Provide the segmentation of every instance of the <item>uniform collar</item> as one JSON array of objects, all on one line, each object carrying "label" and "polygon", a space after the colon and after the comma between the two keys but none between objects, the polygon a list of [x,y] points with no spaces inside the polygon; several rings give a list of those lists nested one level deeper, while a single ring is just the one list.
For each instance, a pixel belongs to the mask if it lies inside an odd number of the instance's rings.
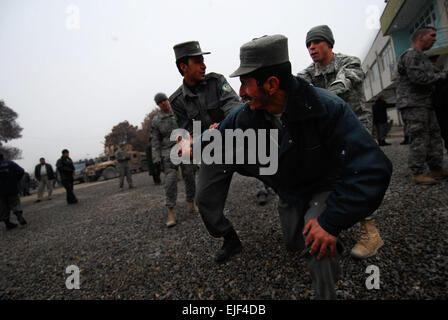
[{"label": "uniform collar", "polygon": [[283,119],[288,122],[304,122],[310,119],[319,118],[326,116],[327,112],[316,91],[315,87],[299,77],[293,77],[292,84],[287,97],[282,118]]},{"label": "uniform collar", "polygon": [[335,61],[337,54],[333,52],[333,56],[329,64],[323,67],[319,67],[317,63],[313,63],[314,68],[313,73],[314,71],[314,76],[317,77],[321,75],[326,74],[332,73],[336,71],[335,65]]},{"label": "uniform collar", "polygon": [[[193,93],[190,88],[190,87],[186,85],[185,81],[183,81],[182,87],[182,91],[184,98],[188,96],[191,97],[197,97],[197,94]],[[206,84],[206,80],[204,80],[200,82],[196,85],[196,89],[197,88]]]}]

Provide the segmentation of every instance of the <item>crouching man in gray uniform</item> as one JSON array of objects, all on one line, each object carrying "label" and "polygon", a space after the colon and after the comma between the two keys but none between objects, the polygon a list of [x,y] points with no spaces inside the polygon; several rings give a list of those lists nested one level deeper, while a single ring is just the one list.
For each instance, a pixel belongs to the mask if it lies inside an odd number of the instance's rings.
[{"label": "crouching man in gray uniform", "polygon": [[261,163],[250,164],[222,164],[201,165],[202,178],[198,185],[196,200],[206,228],[213,237],[224,237],[223,245],[216,255],[216,262],[224,262],[243,248],[232,223],[222,214],[233,172],[258,178],[274,189],[279,195],[278,210],[287,250],[300,252],[306,257],[318,299],[336,299],[334,283],[339,279],[338,255],[342,249],[337,237],[342,230],[349,228],[379,208],[389,184],[392,172],[392,164],[344,101],[329,91],[312,86],[306,81],[291,74],[287,43],[287,37],[276,35],[254,39],[240,48],[241,65],[231,76],[239,76],[241,81],[240,96],[248,102],[232,112],[217,128],[223,140],[223,158],[230,152],[236,153],[232,143],[227,144],[225,130],[255,131],[258,143],[244,145],[245,154],[251,154],[255,145],[265,145],[267,150],[277,150],[272,160],[277,170],[269,175],[263,175]]},{"label": "crouching man in gray uniform", "polygon": [[132,180],[132,175],[130,171],[130,168],[129,163],[130,157],[129,153],[124,149],[125,145],[124,143],[120,143],[120,150],[119,150],[115,153],[115,157],[118,163],[119,171],[119,184],[120,190],[123,190],[124,179],[125,175],[130,189],[134,188]]},{"label": "crouching man in gray uniform", "polygon": [[165,184],[166,206],[168,209],[168,214],[167,227],[173,227],[176,223],[176,216],[174,210],[176,205],[177,193],[177,174],[180,165],[183,178],[184,179],[188,209],[189,213],[197,213],[198,209],[194,203],[195,191],[195,180],[194,165],[183,164],[175,165],[170,161],[170,152],[172,148],[176,143],[175,141],[170,141],[171,132],[179,127],[173,113],[167,96],[163,93],[157,93],[154,99],[160,109],[153,119],[151,127],[152,147],[152,157],[154,165],[158,167],[162,166],[165,174]]}]

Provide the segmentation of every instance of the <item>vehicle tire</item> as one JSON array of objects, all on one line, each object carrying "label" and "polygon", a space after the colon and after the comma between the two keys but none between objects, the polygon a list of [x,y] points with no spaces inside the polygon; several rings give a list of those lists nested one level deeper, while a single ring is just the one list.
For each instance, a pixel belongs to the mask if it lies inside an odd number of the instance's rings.
[{"label": "vehicle tire", "polygon": [[117,172],[116,168],[112,167],[107,167],[103,172],[102,174],[104,178],[104,180],[107,180],[115,178],[118,176],[118,172]]}]

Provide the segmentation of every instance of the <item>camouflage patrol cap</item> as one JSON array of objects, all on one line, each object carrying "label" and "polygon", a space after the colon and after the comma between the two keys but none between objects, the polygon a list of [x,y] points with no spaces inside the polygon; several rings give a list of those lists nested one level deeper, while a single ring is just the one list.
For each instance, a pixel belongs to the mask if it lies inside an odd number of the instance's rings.
[{"label": "camouflage patrol cap", "polygon": [[191,56],[196,56],[206,54],[210,54],[210,52],[203,52],[201,49],[198,41],[187,41],[189,42],[185,42],[177,44],[173,47],[175,54],[176,61],[184,57]]},{"label": "camouflage patrol cap", "polygon": [[308,48],[308,45],[311,41],[316,40],[320,40],[325,41],[331,45],[331,47],[333,47],[335,42],[332,31],[331,30],[327,25],[320,25],[314,27],[309,30],[306,36],[306,45]]},{"label": "camouflage patrol cap", "polygon": [[277,34],[278,35],[265,36],[254,39],[240,47],[240,67],[235,72],[230,75],[230,77],[235,77],[245,75],[253,72],[259,69],[284,63],[289,62],[289,59],[287,37]]},{"label": "camouflage patrol cap", "polygon": [[167,98],[166,94],[162,93],[157,93],[154,98],[156,104],[158,104],[163,101],[166,100],[168,100],[168,96]]}]

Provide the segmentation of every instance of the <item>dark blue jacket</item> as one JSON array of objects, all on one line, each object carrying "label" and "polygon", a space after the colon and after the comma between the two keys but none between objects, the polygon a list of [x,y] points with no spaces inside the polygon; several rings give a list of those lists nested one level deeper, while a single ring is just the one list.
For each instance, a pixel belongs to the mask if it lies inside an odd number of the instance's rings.
[{"label": "dark blue jacket", "polygon": [[7,160],[0,160],[0,196],[8,196],[17,195],[19,192],[19,183],[25,171],[18,165],[15,162]]},{"label": "dark blue jacket", "polygon": [[[380,206],[389,184],[392,172],[392,164],[360,122],[347,103],[327,90],[314,87],[304,80],[294,77],[290,88],[282,117],[283,131],[279,148],[279,165],[277,173],[267,180],[284,201],[291,203],[295,202],[303,205],[315,192],[332,191],[326,202],[328,208],[317,218],[321,227],[334,236],[371,214]],[[273,124],[262,110],[250,110],[249,105],[245,104],[231,113],[217,128],[223,133],[225,129],[274,128]]]}]

